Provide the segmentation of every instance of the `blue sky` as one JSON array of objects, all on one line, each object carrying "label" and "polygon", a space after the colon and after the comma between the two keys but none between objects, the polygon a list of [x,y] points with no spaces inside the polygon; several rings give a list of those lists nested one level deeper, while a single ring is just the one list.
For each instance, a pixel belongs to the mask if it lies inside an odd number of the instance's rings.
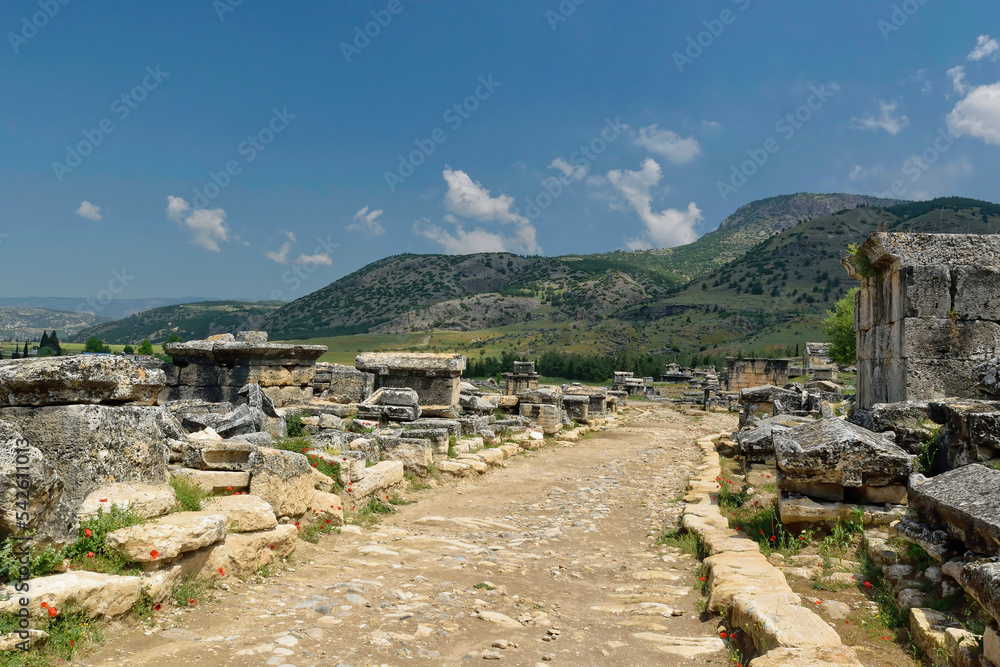
[{"label": "blue sky", "polygon": [[458,1],[166,0],[157,3],[9,0],[0,9],[0,252],[2,296],[202,296],[295,299],[382,257],[403,252],[507,251],[553,255],[671,246],[695,240],[747,201],[792,192],[895,193],[904,199],[959,195],[995,201],[1000,136],[1000,5],[992,0],[946,3],[941,0],[804,2],[747,0],[700,2],[553,0]]}]

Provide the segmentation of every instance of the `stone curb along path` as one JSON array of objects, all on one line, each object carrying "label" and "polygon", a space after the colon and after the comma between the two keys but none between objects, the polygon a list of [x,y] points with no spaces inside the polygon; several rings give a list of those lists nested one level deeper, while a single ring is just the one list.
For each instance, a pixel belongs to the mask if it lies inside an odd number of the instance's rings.
[{"label": "stone curb along path", "polygon": [[732,628],[741,630],[751,640],[758,655],[747,667],[822,667],[828,665],[862,667],[853,648],[843,645],[839,636],[821,617],[801,605],[801,599],[789,586],[782,572],[767,562],[755,541],[731,529],[713,498],[718,492],[717,478],[722,474],[719,454],[716,450],[715,439],[727,435],[719,433],[697,440],[704,457],[699,473],[690,481],[681,526],[697,535],[709,554],[704,563],[710,596],[707,610],[717,611],[727,619]]}]

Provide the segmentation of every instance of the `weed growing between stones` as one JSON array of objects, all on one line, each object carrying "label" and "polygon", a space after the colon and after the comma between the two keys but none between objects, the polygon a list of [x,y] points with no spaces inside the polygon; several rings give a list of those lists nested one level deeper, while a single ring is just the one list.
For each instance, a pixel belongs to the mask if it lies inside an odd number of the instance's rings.
[{"label": "weed growing between stones", "polygon": [[937,440],[942,426],[938,425],[930,430],[930,435],[924,443],[921,448],[916,462],[919,466],[920,472],[926,476],[931,476],[933,472],[934,461],[937,457],[938,449]]},{"label": "weed growing between stones", "polygon": [[432,485],[420,479],[416,474],[411,471],[405,471],[404,476],[408,483],[410,491],[419,491],[433,488]]},{"label": "weed growing between stones", "polygon": [[457,454],[456,453],[455,447],[457,443],[457,439],[455,435],[450,435],[449,439],[448,452],[447,451],[448,458],[455,458]]},{"label": "weed growing between stones", "polygon": [[[19,557],[15,555],[15,542],[11,536],[0,542],[0,583],[6,584],[21,577],[16,574],[20,566]],[[34,578],[52,572],[55,565],[63,560],[62,551],[49,546],[39,553],[33,553],[30,562],[30,577]]]},{"label": "weed growing between stones", "polygon": [[194,574],[190,574],[185,577],[184,581],[177,585],[172,589],[171,596],[176,606],[181,607],[193,606],[205,600],[211,600],[211,596],[207,592],[217,587],[217,584],[208,580],[200,579]]},{"label": "weed growing between stones", "polygon": [[394,493],[387,498],[387,502],[391,505],[396,506],[408,505],[417,503],[418,501],[414,499],[410,499],[402,497],[398,493]]},{"label": "weed growing between stones", "polygon": [[305,425],[303,421],[304,417],[308,416],[308,412],[300,411],[286,417],[286,432],[289,437],[293,438],[304,435],[305,430]]},{"label": "weed growing between stones", "polygon": [[304,529],[300,530],[298,534],[299,538],[303,540],[314,544],[319,542],[319,536],[334,533],[338,534],[342,531],[331,522],[331,516],[328,512],[324,512],[315,518],[312,523]]},{"label": "weed growing between stones", "polygon": [[[50,547],[32,555],[30,574],[32,578],[50,574],[66,560],[70,561],[69,568],[109,574],[132,574],[138,572],[139,566],[131,562],[129,558],[106,544],[105,535],[118,529],[145,523],[145,519],[134,510],[113,504],[107,512],[102,506],[95,515],[80,524],[78,540],[60,550]],[[9,538],[0,543],[0,582],[7,583],[13,580],[19,563],[14,554],[14,541]]]},{"label": "weed growing between stones", "polygon": [[[33,645],[28,651],[17,651],[0,652],[0,663],[7,667],[46,667],[57,662],[70,661],[77,650],[86,648],[104,641],[100,626],[87,617],[86,613],[74,608],[54,609],[55,614],[51,610],[48,615],[32,618],[32,628],[47,633],[49,637]],[[11,614],[1,614],[0,619],[0,635],[13,632],[17,629],[17,621]]]},{"label": "weed growing between stones", "polygon": [[864,551],[861,550],[864,581],[861,585],[863,592],[876,602],[880,611],[872,618],[862,620],[862,625],[874,635],[891,637],[897,630],[908,625],[908,611],[899,608],[890,582],[884,579],[882,569],[871,560]]},{"label": "weed growing between stones", "polygon": [[473,588],[480,590],[486,590],[491,591],[496,590],[495,586],[487,582],[481,582],[474,585]]},{"label": "weed growing between stones", "polygon": [[201,511],[202,507],[202,501],[210,495],[199,486],[187,478],[176,476],[171,476],[170,480],[170,484],[175,491],[176,497],[176,503],[171,512],[194,511]]},{"label": "weed growing between stones", "polygon": [[370,528],[380,523],[382,515],[394,513],[396,510],[387,502],[379,498],[371,497],[360,506],[352,507],[350,511],[345,512],[345,523],[356,525],[361,527]]},{"label": "weed growing between stones", "polygon": [[666,530],[657,538],[654,544],[656,546],[666,546],[676,548],[689,555],[701,560],[707,555],[697,534],[681,529]]},{"label": "weed growing between stones", "polygon": [[443,482],[441,474],[435,463],[431,463],[427,465],[427,475],[439,483]]}]

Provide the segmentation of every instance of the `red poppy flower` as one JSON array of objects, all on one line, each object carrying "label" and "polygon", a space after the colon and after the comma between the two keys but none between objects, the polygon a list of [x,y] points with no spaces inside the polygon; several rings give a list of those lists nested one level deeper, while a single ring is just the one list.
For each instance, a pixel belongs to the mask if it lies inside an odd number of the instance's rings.
[{"label": "red poppy flower", "polygon": [[725,632],[720,632],[719,634],[720,638],[725,639],[727,638],[727,633]]},{"label": "red poppy flower", "polygon": [[325,523],[328,524],[331,522],[327,519],[326,521],[325,519]]},{"label": "red poppy flower", "polygon": [[313,466],[311,467],[315,467],[313,468],[317,467],[317,464],[315,463],[310,464]]},{"label": "red poppy flower", "polygon": [[773,534],[770,538],[770,541],[775,541],[775,537]]},{"label": "red poppy flower", "polygon": [[268,547],[272,550],[276,549],[275,548],[273,544]]},{"label": "red poppy flower", "polygon": [[232,486],[227,486],[227,491],[233,491]]},{"label": "red poppy flower", "polygon": [[91,537],[92,533],[91,529],[88,528],[84,530],[84,536],[88,538]]},{"label": "red poppy flower", "polygon": [[91,559],[94,557],[94,552],[89,552],[86,554],[86,558]]},{"label": "red poppy flower", "polygon": [[822,601],[821,600],[817,600],[816,603],[817,605],[821,605]]},{"label": "red poppy flower", "polygon": [[74,640],[70,640],[70,644],[71,646],[75,646],[75,642]]},{"label": "red poppy flower", "polygon": [[354,511],[355,510],[355,506],[352,506],[351,509],[351,511]]},{"label": "red poppy flower", "polygon": [[159,603],[158,603],[154,605],[154,610],[156,611],[160,611],[162,607],[163,606]]},{"label": "red poppy flower", "polygon": [[706,577],[700,577],[700,581],[706,581]]},{"label": "red poppy flower", "polygon": [[104,503],[108,501],[108,499],[107,498],[103,498],[98,501]]},{"label": "red poppy flower", "polygon": [[189,605],[194,605],[196,601],[195,600],[194,598],[190,598],[188,601]]},{"label": "red poppy flower", "polygon": [[150,553],[150,555],[153,560],[157,559],[159,555],[158,551],[154,549]]},{"label": "red poppy flower", "polygon": [[306,454],[307,450],[306,448],[302,448],[301,452]]},{"label": "red poppy flower", "polygon": [[48,603],[43,601],[43,602],[40,603],[40,607],[43,608],[43,609],[48,608],[49,604]]},{"label": "red poppy flower", "polygon": [[51,617],[55,617],[59,614],[56,607],[49,607],[48,612],[49,616]]},{"label": "red poppy flower", "polygon": [[871,583],[868,581],[866,581],[865,580],[864,585],[866,589],[870,589],[871,587]]},{"label": "red poppy flower", "polygon": [[338,507],[336,509],[340,510],[342,509],[341,506],[337,506]]},{"label": "red poppy flower", "polygon": [[218,571],[221,576],[226,576],[222,567],[220,567],[219,566]]}]

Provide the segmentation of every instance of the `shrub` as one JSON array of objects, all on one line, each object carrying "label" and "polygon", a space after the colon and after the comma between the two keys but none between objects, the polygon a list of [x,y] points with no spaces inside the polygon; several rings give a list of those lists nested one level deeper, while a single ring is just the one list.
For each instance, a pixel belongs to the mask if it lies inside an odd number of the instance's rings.
[{"label": "shrub", "polygon": [[201,511],[202,507],[202,502],[209,494],[204,491],[200,486],[188,479],[183,477],[171,477],[170,482],[175,491],[177,500],[173,511]]}]

